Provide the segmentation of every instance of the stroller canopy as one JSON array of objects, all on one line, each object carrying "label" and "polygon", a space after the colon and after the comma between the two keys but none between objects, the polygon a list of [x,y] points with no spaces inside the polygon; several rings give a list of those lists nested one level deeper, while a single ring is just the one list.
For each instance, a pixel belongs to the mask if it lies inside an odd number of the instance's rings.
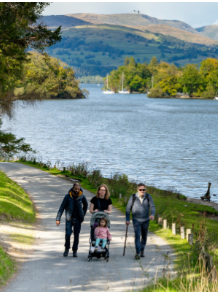
[{"label": "stroller canopy", "polygon": [[91,218],[90,223],[91,226],[93,226],[97,219],[99,219],[103,217],[105,217],[108,221],[107,227],[110,228],[110,219],[108,214],[104,212],[100,211],[95,213],[94,213]]}]

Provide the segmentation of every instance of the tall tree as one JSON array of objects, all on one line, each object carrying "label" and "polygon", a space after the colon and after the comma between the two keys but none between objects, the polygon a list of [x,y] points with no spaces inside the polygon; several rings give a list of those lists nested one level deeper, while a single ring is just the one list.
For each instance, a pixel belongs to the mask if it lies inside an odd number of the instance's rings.
[{"label": "tall tree", "polygon": [[[28,54],[27,50],[32,48],[41,52],[43,52],[45,48],[50,46],[61,40],[60,32],[61,28],[60,27],[53,31],[48,29],[41,19],[42,10],[50,4],[47,2],[1,2],[0,5],[0,114],[5,114],[12,115],[13,106],[15,98],[13,92],[14,89],[18,80],[22,79],[23,70],[23,66],[28,60]],[[24,97],[25,100],[32,101],[43,97],[38,94],[33,94]]]}]

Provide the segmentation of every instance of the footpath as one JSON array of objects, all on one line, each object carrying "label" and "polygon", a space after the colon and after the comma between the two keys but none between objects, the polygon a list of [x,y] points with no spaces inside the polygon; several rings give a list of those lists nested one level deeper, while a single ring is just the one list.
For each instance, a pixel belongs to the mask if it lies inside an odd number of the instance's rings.
[{"label": "footpath", "polygon": [[[145,251],[145,258],[141,258],[138,262],[134,258],[135,253],[134,244],[134,236],[132,224],[130,225],[128,234],[126,254],[127,255],[123,256],[123,248],[125,236],[125,217],[121,212],[114,208],[110,216],[111,220],[111,227],[112,241],[110,247],[110,258],[108,263],[101,259],[94,259],[90,262],[87,261],[89,247],[90,225],[91,214],[88,211],[82,226],[78,254],[78,258],[73,258],[71,251],[68,257],[63,257],[65,229],[65,217],[63,213],[61,224],[57,228],[55,220],[58,209],[64,197],[72,186],[72,183],[37,169],[24,165],[16,163],[0,163],[0,170],[4,171],[10,178],[16,182],[28,193],[35,204],[37,211],[39,220],[35,228],[36,239],[32,247],[33,252],[26,256],[25,262],[21,266],[19,273],[8,284],[3,290],[4,292],[29,291],[33,292],[52,291],[62,292],[79,291],[136,291],[149,283],[155,279],[161,277],[169,272],[173,274],[173,263],[174,253],[170,246],[161,238],[149,232],[147,245]],[[93,195],[90,191],[84,190],[84,193],[89,203]]]}]

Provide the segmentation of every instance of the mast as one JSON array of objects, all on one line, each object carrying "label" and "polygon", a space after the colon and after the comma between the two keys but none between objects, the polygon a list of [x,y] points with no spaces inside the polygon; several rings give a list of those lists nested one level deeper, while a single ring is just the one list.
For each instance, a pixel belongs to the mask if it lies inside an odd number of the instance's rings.
[{"label": "mast", "polygon": [[107,75],[107,91],[108,89],[108,73]]},{"label": "mast", "polygon": [[123,90],[123,77],[124,73],[122,71],[122,92]]}]

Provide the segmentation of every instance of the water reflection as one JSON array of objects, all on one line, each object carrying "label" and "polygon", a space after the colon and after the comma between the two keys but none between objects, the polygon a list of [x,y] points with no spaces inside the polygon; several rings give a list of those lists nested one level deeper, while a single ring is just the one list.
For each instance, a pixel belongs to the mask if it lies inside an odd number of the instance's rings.
[{"label": "water reflection", "polygon": [[25,137],[27,142],[38,151],[38,155],[45,161],[51,161],[53,165],[58,160],[65,165],[86,161],[90,162],[91,166],[100,168],[104,175],[108,176],[112,173],[117,172],[126,173],[131,178],[143,181],[163,188],[174,187],[185,195],[192,197],[198,197],[206,192],[208,181],[212,183],[211,193],[217,195],[211,197],[218,202],[218,184],[216,171],[218,163],[217,133],[218,129],[217,117],[218,111],[218,102],[209,100],[150,99],[143,95],[136,94],[132,95],[120,95],[116,94],[108,96],[103,95],[99,87],[95,85],[84,86],[90,91],[89,100],[62,100],[44,101],[35,107],[19,108],[16,113],[16,120],[9,121],[5,117],[3,128],[8,129],[19,137]]}]

